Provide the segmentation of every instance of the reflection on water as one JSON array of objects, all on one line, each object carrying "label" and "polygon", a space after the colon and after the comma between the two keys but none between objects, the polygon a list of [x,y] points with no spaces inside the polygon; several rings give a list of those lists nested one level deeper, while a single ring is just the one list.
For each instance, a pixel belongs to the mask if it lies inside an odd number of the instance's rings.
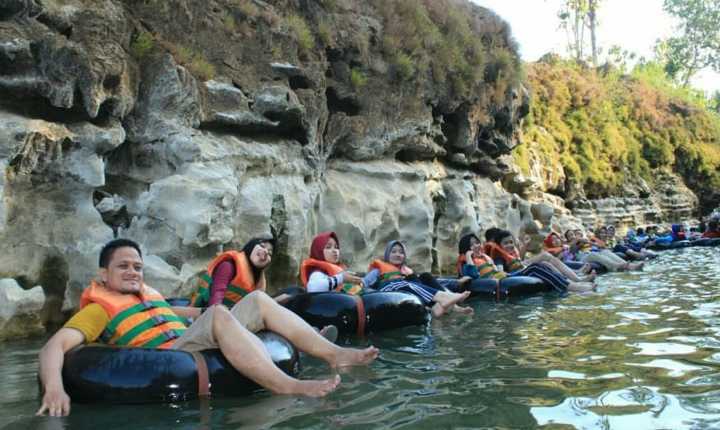
[{"label": "reflection on water", "polygon": [[[583,429],[720,428],[720,248],[692,248],[664,253],[641,273],[606,274],[599,279],[600,293],[566,298],[534,297],[511,303],[476,303],[474,318],[454,317],[434,322],[428,327],[417,327],[345,341],[356,346],[372,342],[383,350],[380,360],[369,368],[358,368],[342,373],[343,383],[338,391],[325,399],[305,399],[260,393],[248,398],[215,399],[170,405],[119,406],[74,404],[72,416],[62,419],[32,416],[37,407],[36,362],[41,340],[3,344],[0,353],[0,427],[60,429],[67,428],[137,429],[138,422],[129,423],[129,417],[141,418],[142,428],[160,429],[313,428],[341,427],[346,428],[532,428],[540,426]],[[331,373],[321,362],[304,358],[303,377],[325,377]]]}]

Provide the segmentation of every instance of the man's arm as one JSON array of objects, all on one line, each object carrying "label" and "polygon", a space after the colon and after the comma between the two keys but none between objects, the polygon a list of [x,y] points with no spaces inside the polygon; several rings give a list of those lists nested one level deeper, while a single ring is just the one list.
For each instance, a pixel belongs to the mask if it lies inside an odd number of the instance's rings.
[{"label": "man's arm", "polygon": [[194,307],[176,306],[172,306],[171,309],[175,314],[181,317],[187,318],[191,318],[195,319],[200,316],[203,308]]},{"label": "man's arm", "polygon": [[40,352],[40,376],[44,392],[41,406],[36,415],[43,415],[46,411],[51,416],[67,416],[70,412],[70,399],[64,389],[61,371],[63,366],[65,353],[69,350],[81,344],[85,341],[84,335],[78,330],[71,328],[61,328],[45,345]]}]

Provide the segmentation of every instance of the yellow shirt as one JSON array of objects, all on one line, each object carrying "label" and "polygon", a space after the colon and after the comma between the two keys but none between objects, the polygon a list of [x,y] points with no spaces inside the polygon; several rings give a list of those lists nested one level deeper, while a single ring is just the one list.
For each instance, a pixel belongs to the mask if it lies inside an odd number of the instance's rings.
[{"label": "yellow shirt", "polygon": [[91,303],[82,309],[69,320],[65,323],[64,328],[72,328],[78,330],[84,335],[86,343],[91,343],[97,340],[110,321],[109,316],[102,306],[96,303]]}]

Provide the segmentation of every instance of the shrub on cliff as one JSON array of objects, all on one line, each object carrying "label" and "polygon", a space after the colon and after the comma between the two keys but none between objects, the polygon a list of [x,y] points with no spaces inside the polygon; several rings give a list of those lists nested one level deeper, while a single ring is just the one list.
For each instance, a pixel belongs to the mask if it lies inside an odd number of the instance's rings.
[{"label": "shrub on cliff", "polygon": [[561,164],[570,180],[582,184],[588,196],[594,198],[620,194],[624,186],[636,177],[641,177],[652,183],[654,169],[671,169],[681,174],[696,193],[709,195],[720,188],[720,116],[707,110],[696,93],[676,87],[660,78],[651,65],[643,66],[627,77],[613,70],[598,71],[569,62],[555,61],[551,63],[541,62],[530,65],[528,71],[531,99],[530,115],[523,128],[523,143],[513,154],[522,169],[529,169],[528,152],[531,147],[536,148],[547,161]]},{"label": "shrub on cliff", "polygon": [[384,29],[382,40],[383,53],[391,64],[398,80],[405,81],[430,79],[439,85],[447,85],[458,97],[471,97],[477,94],[481,84],[493,84],[503,87],[499,92],[503,94],[507,88],[522,81],[522,67],[518,59],[516,43],[511,39],[509,26],[488,10],[474,6],[469,3],[452,0],[371,0],[373,5],[383,19]]}]

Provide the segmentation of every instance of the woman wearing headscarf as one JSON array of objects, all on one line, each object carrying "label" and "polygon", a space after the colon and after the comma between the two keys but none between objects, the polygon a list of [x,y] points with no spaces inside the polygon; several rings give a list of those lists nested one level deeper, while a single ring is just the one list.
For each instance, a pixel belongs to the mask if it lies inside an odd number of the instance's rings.
[{"label": "woman wearing headscarf", "polygon": [[487,242],[483,248],[490,249],[489,255],[495,263],[503,267],[504,271],[510,273],[523,270],[532,266],[539,266],[540,271],[549,272],[551,276],[556,274],[566,278],[570,281],[579,282],[591,282],[596,278],[596,273],[592,272],[592,267],[588,265],[582,266],[581,271],[588,272],[584,275],[580,275],[560,260],[548,252],[542,252],[532,257],[523,259],[521,253],[516,246],[516,242],[511,232],[507,230],[498,230],[494,237],[494,241],[489,247]]},{"label": "woman wearing headscarf", "polygon": [[303,287],[309,292],[321,292],[334,291],[354,295],[362,294],[375,283],[376,279],[369,274],[362,278],[349,271],[340,261],[340,244],[337,235],[333,232],[324,232],[319,234],[313,239],[310,250],[310,257],[302,262],[300,270],[300,276]]},{"label": "woman wearing headscarf", "polygon": [[596,248],[584,237],[581,230],[567,230],[565,234],[571,252],[574,256],[574,259],[581,262],[595,264],[599,265],[610,271],[642,270],[644,263],[640,262],[631,263],[618,256],[609,250]]},{"label": "woman wearing headscarf", "polygon": [[[191,306],[206,307],[221,303],[230,309],[244,297],[255,290],[266,291],[267,284],[264,272],[271,262],[275,242],[274,238],[253,238],[245,244],[240,251],[232,250],[221,253],[210,262],[206,271],[200,277],[200,284],[191,299]],[[287,296],[281,295],[275,300],[282,301]]]},{"label": "woman wearing headscarf", "polygon": [[469,296],[471,292],[456,293],[448,291],[438,283],[436,279],[429,273],[416,275],[407,264],[406,249],[400,241],[394,240],[388,243],[382,259],[375,259],[368,268],[368,274],[379,278],[379,291],[385,292],[396,291],[407,293],[417,296],[425,306],[430,307],[434,317],[438,317],[449,311],[455,311],[467,314],[473,314],[472,308],[457,306]]},{"label": "woman wearing headscarf", "polygon": [[567,290],[580,291],[588,291],[595,288],[591,282],[577,282],[569,280],[561,274],[541,265],[533,264],[513,272],[508,273],[502,268],[497,266],[491,257],[483,252],[483,246],[479,238],[473,234],[469,234],[462,237],[458,246],[458,260],[457,267],[459,276],[468,276],[474,279],[483,279],[483,278],[500,280],[509,276],[528,276],[540,279],[558,291],[564,294]]}]

